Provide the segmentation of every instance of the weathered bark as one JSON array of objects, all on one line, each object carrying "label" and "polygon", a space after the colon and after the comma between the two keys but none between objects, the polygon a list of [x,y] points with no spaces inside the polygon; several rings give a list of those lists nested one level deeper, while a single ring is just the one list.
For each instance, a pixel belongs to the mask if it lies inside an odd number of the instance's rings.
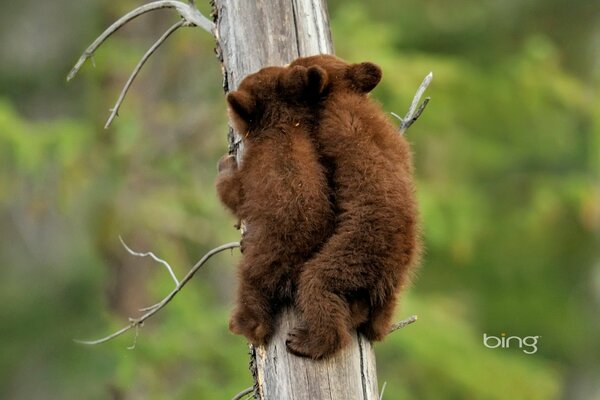
[{"label": "weathered bark", "polygon": [[351,344],[332,358],[321,361],[314,361],[304,358],[296,357],[288,352],[285,345],[285,339],[288,331],[295,326],[296,318],[294,312],[286,311],[282,317],[274,338],[268,346],[255,348],[255,365],[258,390],[261,399],[270,400],[278,399],[311,400],[318,400],[325,399],[329,400],[346,399],[377,400],[378,396],[375,356],[370,342],[361,335],[354,335]]},{"label": "weathered bark", "polygon": [[[298,57],[333,52],[325,0],[281,0],[277,1],[257,0],[214,0],[214,11],[217,39],[217,54],[222,62],[225,92],[234,90],[245,76],[267,65],[284,65]],[[374,353],[370,343],[366,339],[355,335],[352,344],[329,360],[315,362],[294,356],[287,352],[285,344],[286,335],[295,320],[294,310],[289,310],[281,317],[276,335],[268,346],[258,348],[253,352],[257,395],[261,400],[282,400],[359,399],[378,400],[378,393]],[[232,132],[229,137],[231,149],[241,161],[243,151],[238,135]]]}]

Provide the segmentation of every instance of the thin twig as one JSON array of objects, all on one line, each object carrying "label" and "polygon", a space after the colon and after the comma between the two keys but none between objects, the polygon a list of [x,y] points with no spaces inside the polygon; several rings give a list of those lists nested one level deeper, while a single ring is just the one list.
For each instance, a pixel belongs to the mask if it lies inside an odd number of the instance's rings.
[{"label": "thin twig", "polygon": [[433,73],[431,71],[424,79],[418,89],[414,97],[407,113],[405,117],[401,117],[397,114],[393,112],[391,114],[395,117],[401,121],[399,129],[400,133],[403,135],[406,131],[419,117],[431,99],[427,96],[419,106],[419,102],[424,92],[427,88],[431,82],[433,77]]},{"label": "thin twig", "polygon": [[431,82],[433,77],[433,73],[431,71],[424,79],[416,92],[408,112],[404,119],[406,124],[410,123],[406,120],[411,120],[415,114],[415,111],[420,100],[424,92],[427,88]]},{"label": "thin twig", "polygon": [[388,333],[389,334],[397,330],[405,327],[417,321],[418,318],[416,314],[404,320],[398,322],[392,325]]},{"label": "thin twig", "polygon": [[215,248],[211,250],[202,257],[190,270],[187,274],[173,290],[160,302],[156,305],[149,308],[149,310],[139,318],[129,318],[129,325],[108,336],[95,340],[75,340],[77,343],[89,345],[95,345],[104,343],[126,332],[134,327],[139,327],[143,326],[144,322],[169,303],[203,265],[214,255],[228,249],[238,248],[240,246],[239,242],[231,242]]},{"label": "thin twig", "polygon": [[121,236],[118,237],[123,247],[131,254],[135,256],[141,257],[145,257],[149,256],[156,261],[164,265],[168,271],[175,283],[175,286],[179,285],[179,282],[173,270],[169,264],[164,260],[158,257],[152,252],[147,252],[143,253],[134,251],[126,245]]},{"label": "thin twig", "polygon": [[69,81],[75,76],[87,59],[91,58],[96,50],[103,44],[103,42],[115,32],[130,21],[145,13],[159,9],[168,8],[174,8],[184,20],[186,26],[197,26],[214,35],[215,25],[196,8],[193,3],[187,4],[179,1],[169,0],[159,0],[141,6],[131,11],[119,19],[106,29],[83,53],[75,65],[69,73],[66,80]]},{"label": "thin twig", "polygon": [[136,325],[131,324],[117,331],[110,335],[98,340],[90,340],[92,341],[84,340],[74,339],[74,342],[81,344],[92,345],[94,345],[106,342],[126,332]]},{"label": "thin twig", "polygon": [[117,100],[113,108],[110,109],[111,113],[104,127],[106,129],[110,126],[115,117],[118,116],[119,109],[130,87],[137,76],[141,69],[149,58],[164,41],[174,32],[186,23],[183,19],[170,27],[149,49],[140,60],[136,66],[123,87]]},{"label": "thin twig", "polygon": [[379,398],[379,400],[382,400],[383,398],[384,393],[386,388],[387,382],[388,381],[384,381],[384,383],[383,383]]},{"label": "thin twig", "polygon": [[139,336],[139,329],[140,325],[139,324],[135,326],[135,331],[134,340],[131,346],[127,347],[128,350],[133,350],[136,348],[138,336]]},{"label": "thin twig", "polygon": [[231,400],[240,400],[249,394],[254,392],[253,391],[254,387],[252,386],[250,387],[245,389],[233,397]]},{"label": "thin twig", "polygon": [[151,306],[140,308],[139,311],[142,312],[148,311],[157,307],[160,306],[161,303],[160,302]]}]

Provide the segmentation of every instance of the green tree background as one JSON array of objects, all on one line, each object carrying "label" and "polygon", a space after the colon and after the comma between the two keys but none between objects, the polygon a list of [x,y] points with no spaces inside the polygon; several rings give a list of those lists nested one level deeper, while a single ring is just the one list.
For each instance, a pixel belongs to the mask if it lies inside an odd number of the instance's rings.
[{"label": "green tree background", "polygon": [[[200,29],[179,30],[156,54],[141,73],[112,128],[101,129],[121,86],[144,50],[177,18],[166,11],[146,16],[121,30],[96,56],[96,68],[86,65],[77,80],[65,85],[64,77],[80,52],[105,26],[140,2],[96,0],[39,2],[27,0],[4,3],[0,21],[0,346],[0,399],[227,399],[251,384],[246,343],[227,331],[237,254],[224,253],[213,259],[169,306],[141,329],[135,350],[128,350],[135,337],[127,334],[108,344],[91,348],[73,344],[72,338],[95,338],[122,326],[138,308],[154,303],[171,289],[172,282],[160,265],[128,255],[119,243],[119,234],[136,250],[151,250],[171,262],[180,276],[211,247],[239,238],[231,219],[218,204],[213,186],[216,160],[226,151],[226,115],[219,66],[212,52],[213,40]],[[404,112],[423,76],[431,70],[436,76],[427,93],[434,98],[421,119],[407,132],[414,149],[426,252],[419,276],[399,307],[398,318],[418,313],[420,321],[376,346],[380,385],[386,382],[384,399],[600,399],[600,251],[600,73],[600,3],[586,0],[383,1],[331,0],[329,6],[337,54],[351,61],[371,60],[383,66],[384,80],[374,95],[387,111]],[[526,355],[520,348],[488,349],[482,344],[482,335],[541,336],[536,354]]]}]

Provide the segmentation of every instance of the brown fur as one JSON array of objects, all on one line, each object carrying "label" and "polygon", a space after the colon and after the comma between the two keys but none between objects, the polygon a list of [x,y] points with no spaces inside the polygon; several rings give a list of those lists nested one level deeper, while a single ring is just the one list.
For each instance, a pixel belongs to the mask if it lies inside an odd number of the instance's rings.
[{"label": "brown fur", "polygon": [[381,70],[372,63],[348,64],[336,57],[322,55],[298,59],[290,64],[290,68],[319,66],[325,71],[329,81],[323,94],[318,116],[319,125],[315,133],[324,165],[329,169],[331,176],[330,184],[335,194],[336,212],[335,232],[303,267],[299,279],[296,303],[304,321],[289,333],[287,345],[291,353],[316,359],[330,356],[349,342],[351,332],[356,328],[370,340],[382,340],[389,330],[399,290],[406,282],[418,252],[417,211],[412,184],[411,155],[408,144],[379,108],[367,95],[380,82]]},{"label": "brown fur", "polygon": [[[238,131],[244,132],[245,151],[242,165],[239,169],[233,157],[225,157],[220,161],[217,187],[221,199],[237,216],[249,224],[248,234],[244,239],[244,257],[239,268],[238,304],[230,323],[231,330],[244,335],[255,344],[266,343],[273,332],[274,319],[281,307],[294,301],[303,321],[288,333],[287,347],[292,353],[317,359],[332,355],[348,343],[352,331],[358,329],[371,340],[381,340],[388,332],[399,289],[405,284],[418,253],[417,213],[412,184],[411,155],[406,141],[389,122],[382,111],[366,96],[382,78],[380,68],[370,63],[350,65],[333,56],[316,56],[296,60],[287,68],[267,68],[245,79],[238,90],[228,96],[231,117]],[[329,201],[333,193],[333,206]]]},{"label": "brown fur", "polygon": [[233,156],[224,156],[219,163],[219,173],[216,184],[220,200],[241,220],[249,226],[243,241],[243,258],[238,268],[237,304],[230,321],[230,329],[235,333],[245,335],[253,344],[266,344],[273,333],[275,318],[283,306],[292,304],[301,266],[331,234],[334,216],[330,201],[330,195],[324,169],[318,157],[312,138],[317,113],[312,107],[324,88],[323,74],[313,68],[287,68],[269,67],[245,78],[238,89],[227,96],[230,115],[236,129],[242,134],[245,149],[242,164],[238,166]]}]

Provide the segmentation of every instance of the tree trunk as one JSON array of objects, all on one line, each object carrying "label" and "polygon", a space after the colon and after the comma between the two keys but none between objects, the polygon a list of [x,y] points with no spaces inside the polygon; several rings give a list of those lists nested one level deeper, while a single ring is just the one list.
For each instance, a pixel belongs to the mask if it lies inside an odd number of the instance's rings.
[{"label": "tree trunk", "polygon": [[[280,0],[276,1],[258,0],[214,0],[213,11],[217,29],[217,54],[222,63],[225,91],[234,90],[245,76],[267,65],[284,65],[299,57],[333,52],[326,5],[324,0]],[[269,346],[254,348],[253,355],[254,376],[256,381],[255,394],[262,400],[285,400],[356,399],[373,400],[378,399],[378,392],[374,354],[371,344],[363,337],[355,335],[352,343],[332,358],[322,361],[313,361],[291,355],[286,349],[285,338],[296,317],[293,310],[286,310],[281,317],[276,333]],[[230,147],[240,161],[243,151],[239,135],[231,130],[229,137]]]}]

